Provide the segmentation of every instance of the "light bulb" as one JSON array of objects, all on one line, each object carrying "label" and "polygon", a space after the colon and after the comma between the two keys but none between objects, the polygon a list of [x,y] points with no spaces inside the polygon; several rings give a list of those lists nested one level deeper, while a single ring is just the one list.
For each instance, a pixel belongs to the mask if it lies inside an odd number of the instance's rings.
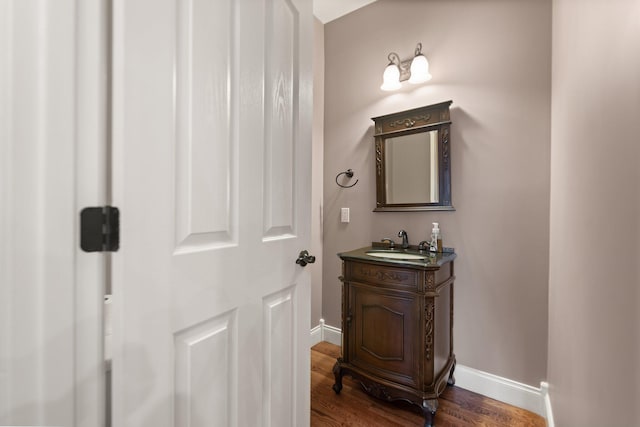
[{"label": "light bulb", "polygon": [[421,54],[417,54],[412,61],[410,70],[411,76],[410,74],[409,82],[413,84],[423,83],[431,79],[432,77],[429,72],[429,67],[428,62],[425,56]]},{"label": "light bulb", "polygon": [[390,63],[386,68],[383,75],[383,84],[381,85],[381,89],[387,91],[395,90],[401,88],[400,81],[400,71],[397,65]]}]

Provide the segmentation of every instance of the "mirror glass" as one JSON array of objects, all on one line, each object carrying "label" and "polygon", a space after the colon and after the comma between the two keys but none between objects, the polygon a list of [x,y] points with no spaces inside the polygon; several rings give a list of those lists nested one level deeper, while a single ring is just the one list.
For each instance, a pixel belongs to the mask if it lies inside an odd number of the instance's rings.
[{"label": "mirror glass", "polygon": [[373,118],[375,126],[376,190],[376,212],[397,211],[453,210],[451,198],[450,117],[449,107],[453,101],[439,103]]},{"label": "mirror glass", "polygon": [[[387,204],[403,204],[422,203],[427,200],[430,204],[439,202],[438,155],[438,130],[434,130],[424,133],[417,133],[385,139],[385,173]],[[415,183],[408,186],[407,183]]]}]

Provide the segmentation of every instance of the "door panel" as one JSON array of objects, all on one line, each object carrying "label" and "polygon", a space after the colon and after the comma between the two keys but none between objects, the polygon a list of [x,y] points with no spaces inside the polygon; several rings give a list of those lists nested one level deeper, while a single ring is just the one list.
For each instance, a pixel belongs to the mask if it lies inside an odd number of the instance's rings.
[{"label": "door panel", "polygon": [[266,92],[265,103],[265,164],[264,191],[264,240],[283,238],[294,234],[294,187],[295,183],[294,156],[294,145],[298,118],[296,110],[296,104],[298,97],[297,37],[298,21],[298,12],[288,0],[274,0],[266,3],[266,15],[265,62]]},{"label": "door panel", "polygon": [[121,249],[114,259],[114,426],[301,426],[309,423],[309,273],[294,263],[300,250],[308,247],[310,238],[310,169],[311,55],[311,1],[114,0],[114,198],[122,213]]},{"label": "door panel", "polygon": [[355,365],[376,373],[381,377],[414,387],[418,387],[418,381],[421,370],[418,357],[419,347],[414,339],[405,340],[405,337],[419,337],[420,333],[419,325],[420,317],[419,304],[415,294],[400,292],[392,292],[382,293],[365,286],[355,285],[351,287],[354,309],[354,330],[351,362]]},{"label": "door panel", "polygon": [[294,389],[293,385],[295,380],[294,374],[295,346],[294,326],[296,321],[295,312],[295,287],[290,287],[281,291],[263,298],[263,313],[265,350],[263,358],[264,374],[264,396],[265,402],[263,418],[264,426],[296,426],[294,412],[288,408],[296,408],[292,393]]},{"label": "door panel", "polygon": [[176,425],[181,426],[218,425],[232,425],[231,421],[234,414],[231,397],[236,395],[232,386],[235,375],[234,363],[237,359],[236,326],[236,312],[232,311],[175,334],[175,367],[176,377],[175,381]]},{"label": "door panel", "polygon": [[231,91],[237,77],[232,61],[237,56],[238,46],[234,23],[235,3],[228,1],[200,0],[178,1],[177,50],[177,119],[176,186],[177,252],[228,246],[237,243],[237,234],[232,227],[237,224],[237,164],[238,134],[232,130],[232,123],[236,119],[232,114],[232,106],[237,103],[237,91]]}]

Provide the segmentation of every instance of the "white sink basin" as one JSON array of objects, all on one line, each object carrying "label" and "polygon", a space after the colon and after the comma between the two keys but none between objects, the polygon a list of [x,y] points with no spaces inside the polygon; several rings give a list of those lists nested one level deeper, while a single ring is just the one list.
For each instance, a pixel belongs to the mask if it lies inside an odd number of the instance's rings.
[{"label": "white sink basin", "polygon": [[365,253],[368,254],[366,255],[381,258],[395,259],[406,260],[419,260],[427,258],[425,255],[414,254],[399,252],[390,252],[374,251],[370,251]]}]

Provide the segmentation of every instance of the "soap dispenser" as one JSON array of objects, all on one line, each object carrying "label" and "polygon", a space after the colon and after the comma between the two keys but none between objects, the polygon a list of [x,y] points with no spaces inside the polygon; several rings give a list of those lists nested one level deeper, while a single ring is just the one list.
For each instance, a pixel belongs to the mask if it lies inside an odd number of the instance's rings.
[{"label": "soap dispenser", "polygon": [[441,253],[443,250],[441,233],[439,227],[439,223],[434,222],[431,234],[430,247],[430,252],[437,252]]}]

